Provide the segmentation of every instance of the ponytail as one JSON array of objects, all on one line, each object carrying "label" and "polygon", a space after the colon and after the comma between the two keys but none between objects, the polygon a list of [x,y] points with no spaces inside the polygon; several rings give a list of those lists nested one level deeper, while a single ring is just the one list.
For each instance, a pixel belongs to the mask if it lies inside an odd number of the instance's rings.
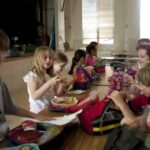
[{"label": "ponytail", "polygon": [[72,63],[69,73],[71,76],[73,74],[73,70],[75,66],[77,63],[75,56],[74,58],[73,56]]},{"label": "ponytail", "polygon": [[83,50],[79,49],[77,50],[76,50],[75,54],[72,60],[72,64],[70,69],[69,74],[73,74],[73,70],[75,66],[76,66],[82,57],[86,58],[84,57],[86,57],[86,52]]}]

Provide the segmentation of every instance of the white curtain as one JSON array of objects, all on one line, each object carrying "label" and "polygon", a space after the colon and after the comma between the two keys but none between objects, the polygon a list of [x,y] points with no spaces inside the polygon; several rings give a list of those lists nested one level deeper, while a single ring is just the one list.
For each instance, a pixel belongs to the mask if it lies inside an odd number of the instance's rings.
[{"label": "white curtain", "polygon": [[96,41],[103,44],[111,44],[113,43],[113,39],[114,21],[114,0],[82,0],[82,19],[83,43],[86,44],[90,43],[92,41]]}]

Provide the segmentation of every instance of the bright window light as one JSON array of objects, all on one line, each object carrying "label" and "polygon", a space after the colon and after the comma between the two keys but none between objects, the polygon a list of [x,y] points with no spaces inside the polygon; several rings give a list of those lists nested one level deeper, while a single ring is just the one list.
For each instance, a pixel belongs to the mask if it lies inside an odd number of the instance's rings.
[{"label": "bright window light", "polygon": [[149,17],[150,11],[150,0],[140,0],[140,38],[150,38],[150,21]]}]

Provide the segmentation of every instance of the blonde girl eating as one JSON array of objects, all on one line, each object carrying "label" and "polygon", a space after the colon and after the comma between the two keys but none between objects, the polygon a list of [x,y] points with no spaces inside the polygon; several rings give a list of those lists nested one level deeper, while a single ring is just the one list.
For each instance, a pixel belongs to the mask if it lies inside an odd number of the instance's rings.
[{"label": "blonde girl eating", "polygon": [[23,77],[25,83],[26,81],[27,85],[27,89],[29,97],[30,109],[31,112],[38,113],[43,110],[56,95],[60,95],[63,91],[61,84],[58,84],[61,86],[57,86],[57,84],[61,82],[62,79],[58,76],[57,75],[53,76],[53,53],[48,47],[44,46],[39,46],[41,47],[36,48],[34,55],[33,68]]}]

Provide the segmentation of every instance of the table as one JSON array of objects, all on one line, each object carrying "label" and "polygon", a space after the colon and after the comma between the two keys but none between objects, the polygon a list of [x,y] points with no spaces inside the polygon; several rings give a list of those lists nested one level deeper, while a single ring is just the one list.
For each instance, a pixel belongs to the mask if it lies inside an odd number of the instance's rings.
[{"label": "table", "polygon": [[105,69],[105,73],[104,74],[100,74],[100,80],[96,81],[95,81],[91,84],[94,86],[109,86],[110,84],[108,80],[108,76],[109,77],[113,74],[113,70],[110,66],[106,66]]},{"label": "table", "polygon": [[[80,125],[78,125],[77,128],[73,128],[72,132],[67,135],[69,136],[65,137],[65,140],[63,144],[60,148],[60,150],[103,150],[104,147],[107,139],[108,135],[100,135],[98,136],[90,135],[84,131],[84,130],[80,128]],[[98,95],[99,95],[101,101],[107,94],[108,88],[108,86],[97,86],[92,85],[90,89],[85,92],[86,93],[82,95],[78,95],[78,97],[86,96],[87,94],[93,90],[94,90],[98,91]],[[40,113],[47,116],[54,116],[52,117],[61,116],[65,114],[66,113],[54,112],[51,111],[51,112],[47,109],[45,109]],[[109,67],[104,76],[104,77],[106,80],[103,80],[103,82],[106,82],[105,84],[107,85],[107,79],[109,73]],[[4,147],[6,141],[4,141],[4,142],[0,144],[0,147]]]},{"label": "table", "polygon": [[101,60],[105,60],[106,65],[109,65],[114,62],[115,63],[119,62],[123,64],[124,64],[128,61],[132,61],[132,63],[136,63],[138,59],[138,57],[128,57],[130,56],[126,57],[115,57],[111,56],[113,57],[101,57]]},{"label": "table", "polygon": [[[108,135],[98,135],[100,136],[94,135],[90,135],[81,129],[79,125],[77,129],[76,127],[66,138],[65,141],[61,147],[60,149],[63,150],[103,150],[104,146],[106,142],[107,138]],[[85,94],[89,93],[90,91],[94,90],[98,91],[100,99],[100,100],[104,98],[107,94],[108,87],[106,86],[92,86]],[[66,113],[50,112],[48,110],[44,110],[41,112],[43,115],[50,116],[61,116]],[[86,96],[84,95],[79,95],[82,96]]]},{"label": "table", "polygon": [[[106,142],[107,138],[108,135],[100,135],[98,136],[90,135],[80,128],[79,124],[76,128],[73,128],[72,132],[68,134],[67,135],[69,136],[65,137],[65,140],[63,144],[60,148],[60,150],[103,150],[104,146]],[[102,99],[107,95],[107,91],[108,87],[106,86],[93,86],[88,90],[87,90],[85,94],[78,96],[80,97],[84,96],[91,91],[94,90],[98,91],[100,99]],[[51,112],[47,110],[49,109],[45,109],[40,113],[47,116],[61,116],[65,114],[66,113],[55,112]],[[1,143],[0,144],[0,148],[3,147],[5,147],[6,143],[6,140]]]},{"label": "table", "polygon": [[[100,135],[98,136],[90,135],[80,128],[80,125],[79,127],[73,130],[71,134],[69,134],[67,138],[66,138],[64,143],[63,144],[60,149],[63,150],[103,150],[105,144],[107,139],[108,135]],[[90,91],[94,90],[98,91],[100,100],[101,100],[108,95],[108,90],[109,86],[108,77],[112,76],[113,70],[110,66],[106,66],[106,70],[105,74],[101,75],[101,80],[99,81],[94,82],[89,90],[87,90],[85,94],[81,95],[78,95],[78,97],[81,97],[87,95]],[[61,116],[65,114],[66,113],[50,112],[47,110],[45,110],[41,112],[44,115],[48,116],[52,116],[56,117],[57,116]]]},{"label": "table", "polygon": [[123,60],[125,59],[130,60],[137,60],[139,58],[137,57],[117,57],[113,56],[111,57],[101,57],[101,59],[112,60],[116,60],[114,59],[120,60],[118,59]]}]

